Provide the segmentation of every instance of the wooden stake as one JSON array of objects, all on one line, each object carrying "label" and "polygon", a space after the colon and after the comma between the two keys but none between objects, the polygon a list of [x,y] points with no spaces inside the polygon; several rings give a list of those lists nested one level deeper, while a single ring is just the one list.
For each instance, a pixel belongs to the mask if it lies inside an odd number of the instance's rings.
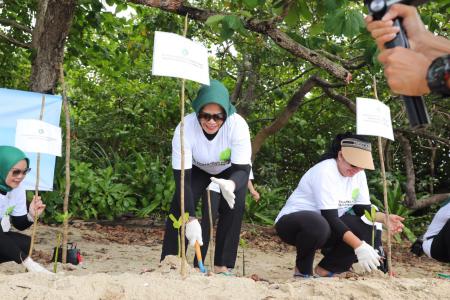
[{"label": "wooden stake", "polygon": [[[391,279],[393,276],[392,268],[391,249],[392,249],[391,244],[391,232],[390,228],[389,209],[387,195],[387,183],[385,171],[384,158],[382,144],[382,137],[378,136],[378,145],[380,164],[381,168],[381,172],[383,183],[383,195],[385,211],[385,222],[387,229],[388,234],[387,239],[388,248],[387,251],[387,258],[388,272]],[[376,79],[374,75],[373,77],[374,82],[373,85],[375,98],[378,100],[377,88]]]},{"label": "wooden stake", "polygon": [[[185,162],[184,155],[184,129],[185,99],[185,79],[182,79],[181,96],[180,108],[181,112],[180,133],[181,160],[180,190],[180,207],[182,219],[181,232],[181,274],[184,279],[186,276],[186,270],[185,235],[185,226],[186,222],[184,217],[185,213],[184,192],[184,179],[185,175],[184,162]],[[188,22],[188,14],[186,14],[185,18],[183,35],[185,38],[187,34]]]},{"label": "wooden stake", "polygon": [[62,254],[62,263],[66,264],[67,260],[67,253],[68,231],[68,207],[70,191],[71,182],[70,181],[70,160],[71,150],[70,146],[71,140],[70,131],[71,133],[70,120],[70,107],[68,102],[64,77],[64,71],[62,63],[60,66],[60,81],[62,89],[63,103],[63,107],[65,115],[65,124],[66,128],[65,147],[65,189],[63,205],[63,212],[64,216],[63,223],[63,231]]},{"label": "wooden stake", "polygon": [[212,210],[211,203],[210,190],[208,186],[207,191],[208,211],[209,212],[210,232],[210,241],[209,252],[210,266],[210,270],[212,271],[214,267],[213,260],[213,247],[214,243],[213,238],[213,223]]},{"label": "wooden stake", "polygon": [[[36,233],[38,216],[36,209],[34,212],[34,220],[32,234],[29,252],[28,256],[30,257],[32,256]],[[40,153],[37,153],[37,157],[36,176],[35,191],[34,198],[37,198],[39,195],[39,191],[40,169]],[[39,120],[42,121],[43,119],[44,110],[45,106],[45,95],[42,95],[42,99],[40,115]]]}]

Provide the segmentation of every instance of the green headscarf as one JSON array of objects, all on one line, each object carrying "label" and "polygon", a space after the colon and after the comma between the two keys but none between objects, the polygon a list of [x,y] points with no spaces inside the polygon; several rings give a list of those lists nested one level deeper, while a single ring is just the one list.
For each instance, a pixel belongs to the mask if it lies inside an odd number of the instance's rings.
[{"label": "green headscarf", "polygon": [[237,111],[231,103],[229,97],[229,93],[225,86],[221,82],[217,80],[212,79],[209,86],[203,85],[198,92],[197,97],[192,101],[192,106],[197,115],[198,115],[203,106],[207,105],[205,104],[215,103],[221,106],[224,110],[227,116],[228,117]]},{"label": "green headscarf", "polygon": [[0,146],[0,191],[7,192],[11,191],[13,189],[6,185],[6,179],[11,168],[21,160],[25,159],[27,163],[27,167],[29,167],[29,159],[26,157],[24,152],[19,149],[15,147],[9,146]]}]

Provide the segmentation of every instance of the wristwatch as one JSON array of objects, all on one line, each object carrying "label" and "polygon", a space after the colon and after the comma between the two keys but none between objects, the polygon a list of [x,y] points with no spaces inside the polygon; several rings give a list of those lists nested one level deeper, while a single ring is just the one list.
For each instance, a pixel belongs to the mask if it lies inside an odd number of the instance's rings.
[{"label": "wristwatch", "polygon": [[447,82],[449,81],[450,77],[450,54],[449,54],[436,58],[431,64],[428,69],[427,74],[427,82],[430,90],[434,93],[438,93],[446,96],[450,96],[450,89]]}]

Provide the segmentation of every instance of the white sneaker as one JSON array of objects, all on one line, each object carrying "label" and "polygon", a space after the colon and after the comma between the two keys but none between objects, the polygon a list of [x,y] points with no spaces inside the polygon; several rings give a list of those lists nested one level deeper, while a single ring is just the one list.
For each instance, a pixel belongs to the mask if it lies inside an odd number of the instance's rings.
[{"label": "white sneaker", "polygon": [[28,271],[28,272],[37,273],[42,273],[50,275],[54,275],[55,274],[51,272],[46,269],[38,263],[32,260],[31,257],[27,257],[22,263]]}]

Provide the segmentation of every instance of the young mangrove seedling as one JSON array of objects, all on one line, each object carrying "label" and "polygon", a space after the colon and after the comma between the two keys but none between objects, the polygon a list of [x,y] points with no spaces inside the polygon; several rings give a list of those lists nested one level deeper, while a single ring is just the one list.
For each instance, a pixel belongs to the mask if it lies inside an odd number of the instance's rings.
[{"label": "young mangrove seedling", "polygon": [[[182,217],[180,216],[181,217],[177,220],[173,214],[170,214],[169,217],[172,220],[174,229],[177,229],[178,235],[177,233],[178,239],[178,257],[181,257],[181,242],[180,233],[180,229],[182,225]],[[186,212],[185,215],[185,221],[186,223],[189,219],[189,213]]]}]

